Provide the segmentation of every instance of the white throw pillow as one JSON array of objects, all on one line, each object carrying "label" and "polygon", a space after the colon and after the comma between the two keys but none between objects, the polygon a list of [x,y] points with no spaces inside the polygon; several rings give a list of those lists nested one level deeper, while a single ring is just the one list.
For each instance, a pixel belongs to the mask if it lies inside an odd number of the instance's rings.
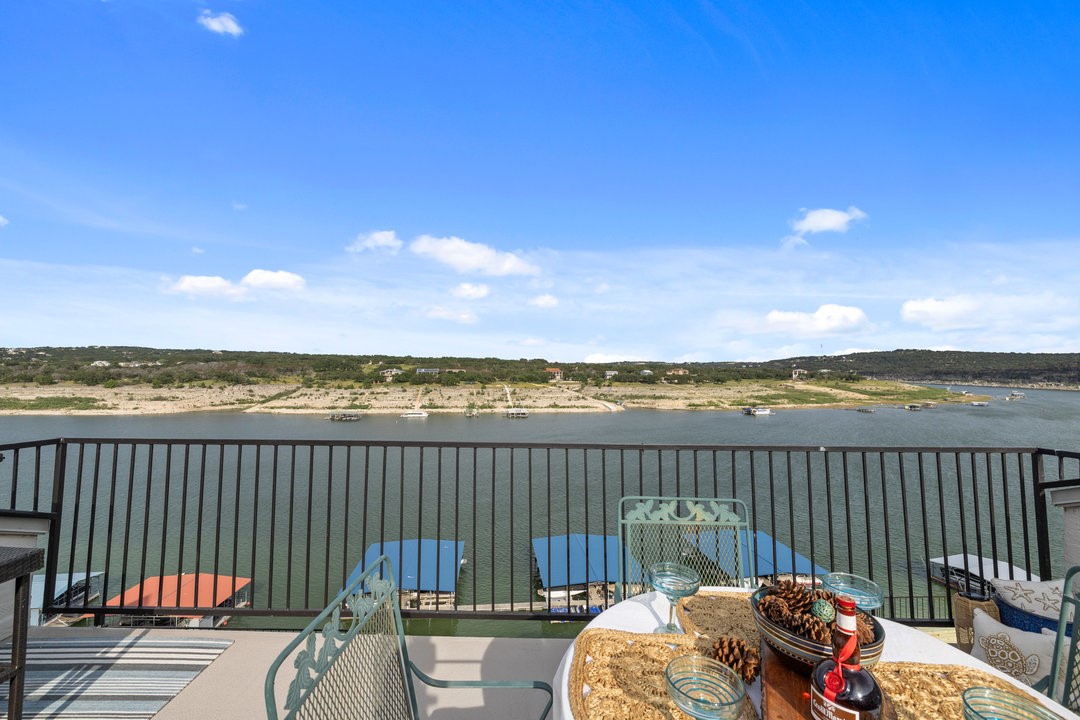
[{"label": "white throw pillow", "polygon": [[993,579],[991,582],[995,591],[1003,601],[1014,608],[1048,619],[1058,620],[1060,613],[1064,579],[1046,581],[1035,581],[1000,579]]},{"label": "white throw pillow", "polygon": [[974,641],[971,655],[1028,685],[1032,685],[1049,675],[1055,641],[1055,636],[1021,630],[1004,625],[979,609],[975,609],[973,616]]}]

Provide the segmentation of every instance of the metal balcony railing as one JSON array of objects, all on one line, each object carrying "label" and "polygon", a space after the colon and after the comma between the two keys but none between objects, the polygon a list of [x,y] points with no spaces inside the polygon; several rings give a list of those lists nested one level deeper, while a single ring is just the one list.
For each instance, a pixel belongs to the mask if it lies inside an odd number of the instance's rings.
[{"label": "metal balcony railing", "polygon": [[[827,570],[851,572],[874,579],[887,591],[882,616],[932,625],[951,621],[947,589],[931,579],[928,560],[953,555],[984,557],[1016,567],[1019,577],[1060,575],[1061,511],[1047,503],[1046,489],[1080,484],[1080,453],[1030,448],[775,447],[299,441],[64,438],[0,446],[0,497],[10,509],[49,514],[45,598],[56,598],[57,579],[97,573],[103,590],[93,597],[71,593],[45,603],[44,613],[91,614],[99,623],[109,616],[144,617],[223,614],[211,592],[223,582],[236,604],[228,613],[248,624],[272,624],[270,617],[313,615],[333,597],[373,544],[425,538],[447,542],[397,544],[397,567],[457,566],[456,544],[465,543],[455,585],[403,591],[406,616],[559,619],[576,601],[572,588],[538,594],[540,573],[532,539],[574,534],[612,536],[618,533],[618,501],[625,495],[671,495],[739,498],[749,507],[751,528],[776,541],[758,541],[757,554],[778,568],[804,559]],[[172,598],[155,578],[184,574],[195,586],[187,601]],[[586,560],[590,566],[615,567],[608,545],[601,543]],[[570,559],[545,553],[546,572]],[[608,604],[611,596],[601,593],[585,603]]]}]

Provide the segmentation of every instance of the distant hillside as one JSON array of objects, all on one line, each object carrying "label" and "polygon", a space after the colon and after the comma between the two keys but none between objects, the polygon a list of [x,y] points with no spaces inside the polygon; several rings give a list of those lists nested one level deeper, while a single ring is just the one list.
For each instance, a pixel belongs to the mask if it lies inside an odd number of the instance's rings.
[{"label": "distant hillside", "polygon": [[859,353],[843,356],[806,356],[763,362],[672,363],[659,361],[601,363],[561,362],[535,358],[518,359],[285,353],[94,346],[76,347],[0,348],[0,384],[15,383],[105,385],[151,384],[160,387],[201,384],[301,383],[307,385],[368,385],[384,382],[447,385],[502,382],[543,383],[556,377],[585,384],[722,384],[735,381],[791,379],[794,369],[803,370],[809,378],[844,382],[865,378],[949,384],[990,384],[1040,386],[1080,386],[1080,354],[1035,354],[905,350]]},{"label": "distant hillside", "polygon": [[956,351],[894,350],[896,351],[857,353],[845,356],[816,356],[792,358],[765,363],[773,367],[797,367],[811,371],[831,370],[858,374],[865,377],[916,382],[1021,385],[1038,386],[1080,385],[1080,354],[963,352]]}]

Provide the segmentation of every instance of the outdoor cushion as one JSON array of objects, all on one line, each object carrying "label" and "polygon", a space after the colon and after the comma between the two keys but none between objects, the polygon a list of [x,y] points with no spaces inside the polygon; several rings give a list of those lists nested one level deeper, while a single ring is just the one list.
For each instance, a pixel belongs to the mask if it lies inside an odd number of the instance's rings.
[{"label": "outdoor cushion", "polygon": [[1059,618],[1063,588],[1063,580],[1035,581],[1000,579],[993,579],[991,582],[998,597],[1012,607],[1054,621],[1055,627]]},{"label": "outdoor cushion", "polygon": [[1029,685],[1033,685],[1049,675],[1055,643],[1055,636],[1025,631],[1002,624],[980,609],[976,608],[973,615],[974,641],[971,653],[973,657],[988,663],[997,669]]}]

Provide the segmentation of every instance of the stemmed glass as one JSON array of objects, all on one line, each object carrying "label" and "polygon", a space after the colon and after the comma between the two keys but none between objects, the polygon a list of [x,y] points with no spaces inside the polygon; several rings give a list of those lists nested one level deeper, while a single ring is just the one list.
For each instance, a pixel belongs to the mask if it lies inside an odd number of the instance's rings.
[{"label": "stemmed glass", "polygon": [[651,585],[669,600],[669,615],[668,622],[655,628],[654,633],[677,633],[681,631],[678,625],[674,623],[674,608],[679,598],[691,596],[697,592],[701,584],[701,579],[699,573],[691,567],[677,562],[661,562],[651,565],[649,571],[649,578]]}]

